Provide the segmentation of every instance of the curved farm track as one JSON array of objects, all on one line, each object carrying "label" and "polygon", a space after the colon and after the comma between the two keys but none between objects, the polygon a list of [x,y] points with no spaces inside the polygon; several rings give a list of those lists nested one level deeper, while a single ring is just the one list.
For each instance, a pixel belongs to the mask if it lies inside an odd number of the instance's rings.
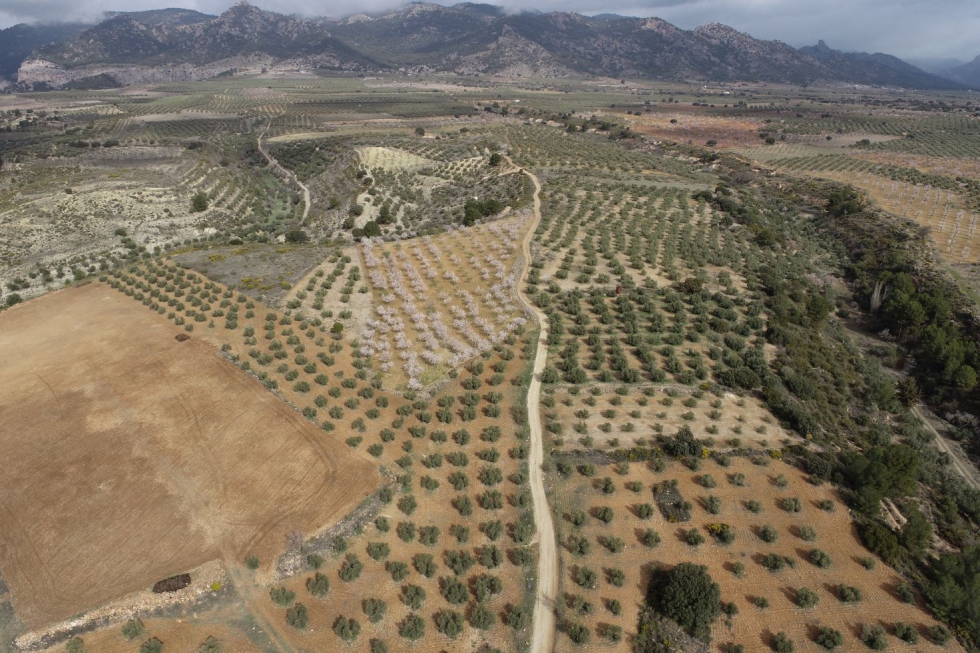
[{"label": "curved farm track", "polygon": [[311,200],[309,188],[299,180],[295,173],[281,165],[265,148],[263,144],[263,139],[271,125],[271,118],[262,132],[258,137],[257,146],[259,151],[267,161],[270,167],[280,176],[296,184],[303,194],[304,200],[304,209],[302,218],[305,221],[308,216],[311,204]]},{"label": "curved farm track", "polygon": [[537,653],[553,651],[556,623],[555,609],[558,590],[558,561],[553,521],[545,490],[542,467],[543,459],[543,439],[539,411],[539,400],[541,385],[541,377],[547,358],[547,316],[532,304],[522,289],[530,267],[531,258],[530,243],[541,219],[540,182],[536,176],[525,168],[524,173],[530,178],[535,188],[533,199],[533,218],[522,243],[522,251],[525,262],[524,269],[518,283],[518,296],[536,317],[540,328],[532,377],[527,395],[527,405],[531,447],[529,459],[529,471],[535,519],[539,545],[539,560],[531,645],[531,651]]}]

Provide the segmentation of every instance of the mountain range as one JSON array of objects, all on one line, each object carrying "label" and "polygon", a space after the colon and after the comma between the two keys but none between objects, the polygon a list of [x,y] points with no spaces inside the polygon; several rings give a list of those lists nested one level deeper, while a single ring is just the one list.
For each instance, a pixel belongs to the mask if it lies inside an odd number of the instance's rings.
[{"label": "mountain range", "polygon": [[515,76],[593,76],[720,82],[751,81],[800,84],[843,83],[923,89],[956,89],[980,85],[980,58],[944,76],[930,73],[889,55],[840,52],[823,44],[798,49],[778,41],[760,40],[716,22],[686,31],[658,18],[635,18],[608,14],[590,17],[570,12],[510,14],[494,5],[465,3],[447,6],[419,2],[388,12],[335,19],[306,19],[269,12],[242,2],[216,17],[183,8],[134,12],[113,12],[95,26],[64,25],[57,28],[20,25],[0,31],[0,73],[22,88],[110,85],[203,79],[222,74],[280,68],[329,69],[364,72],[415,69]]}]

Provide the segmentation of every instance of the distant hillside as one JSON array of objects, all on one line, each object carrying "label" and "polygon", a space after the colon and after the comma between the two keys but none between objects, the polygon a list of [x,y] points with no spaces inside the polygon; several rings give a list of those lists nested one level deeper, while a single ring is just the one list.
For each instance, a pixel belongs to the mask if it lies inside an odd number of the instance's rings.
[{"label": "distant hillside", "polygon": [[35,24],[37,25],[19,24],[6,29],[0,30],[0,78],[15,79],[17,71],[23,61],[34,51],[46,45],[54,43],[62,43],[73,38],[85,29],[86,25],[71,23],[49,25]]},{"label": "distant hillside", "polygon": [[897,86],[909,88],[934,89],[954,89],[963,87],[958,82],[954,82],[924,71],[891,55],[879,53],[872,54],[843,52],[831,49],[821,39],[816,46],[802,47],[800,51],[812,57],[838,73],[843,79],[864,84]]},{"label": "distant hillside", "polygon": [[942,75],[948,78],[970,86],[973,88],[980,89],[980,55],[971,62],[943,71]]},{"label": "distant hillside", "polygon": [[779,41],[764,41],[715,22],[688,32],[657,18],[635,18],[606,14],[592,18],[569,12],[507,14],[499,6],[465,3],[449,6],[421,3],[374,15],[363,14],[340,19],[297,19],[239,3],[217,17],[179,9],[116,13],[68,41],[39,47],[20,69],[18,77],[23,86],[57,87],[91,77],[108,76],[122,84],[144,81],[199,79],[234,70],[253,70],[257,67],[292,66],[366,71],[405,68],[526,76],[584,75],[675,80],[752,81],[805,84],[835,82],[928,89],[960,88],[960,84],[928,73],[889,55],[841,53],[821,44],[799,50]]}]

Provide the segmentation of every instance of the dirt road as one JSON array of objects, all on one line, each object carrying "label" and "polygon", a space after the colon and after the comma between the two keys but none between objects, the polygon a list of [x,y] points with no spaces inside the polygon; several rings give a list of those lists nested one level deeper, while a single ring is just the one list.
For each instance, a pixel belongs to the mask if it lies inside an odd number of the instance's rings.
[{"label": "dirt road", "polygon": [[977,471],[969,460],[964,460],[964,454],[960,451],[955,451],[949,441],[935,428],[927,415],[923,413],[921,407],[914,407],[913,412],[922,422],[926,429],[934,435],[936,447],[950,458],[952,468],[963,478],[966,483],[975,489],[980,490],[980,482]]},{"label": "dirt road", "polygon": [[540,330],[532,376],[527,397],[527,404],[531,446],[529,462],[529,470],[535,520],[539,543],[539,558],[537,592],[535,601],[531,647],[532,653],[550,653],[554,648],[556,621],[555,607],[558,589],[558,562],[553,521],[545,490],[542,467],[543,455],[542,431],[539,413],[539,399],[541,387],[541,376],[547,359],[547,319],[544,313],[533,305],[523,291],[524,280],[530,269],[531,257],[530,242],[541,219],[540,182],[534,174],[525,169],[524,173],[528,175],[535,187],[533,219],[522,243],[522,250],[525,262],[524,269],[518,284],[518,293],[521,300],[527,305],[537,318]]},{"label": "dirt road", "polygon": [[263,131],[259,136],[257,146],[260,152],[268,162],[271,168],[281,176],[285,177],[290,181],[296,184],[303,193],[304,199],[304,203],[303,220],[305,221],[309,214],[311,201],[309,188],[299,180],[294,172],[285,168],[273,157],[268,153],[263,144],[263,139],[271,124],[271,119]]}]

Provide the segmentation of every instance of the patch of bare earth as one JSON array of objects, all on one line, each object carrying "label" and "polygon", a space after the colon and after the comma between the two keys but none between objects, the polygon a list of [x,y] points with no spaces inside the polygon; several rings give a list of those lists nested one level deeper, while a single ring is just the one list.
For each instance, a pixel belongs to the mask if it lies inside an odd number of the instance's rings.
[{"label": "patch of bare earth", "polygon": [[351,456],[340,440],[326,436],[196,337],[181,343],[174,338],[185,331],[102,283],[93,284],[51,294],[0,315],[0,352],[6,364],[0,387],[0,411],[6,424],[0,435],[7,470],[0,480],[0,562],[19,619],[32,628],[60,620],[216,558],[236,563],[251,552],[268,562],[282,549],[288,531],[310,532],[344,515],[380,483],[374,466]]}]

